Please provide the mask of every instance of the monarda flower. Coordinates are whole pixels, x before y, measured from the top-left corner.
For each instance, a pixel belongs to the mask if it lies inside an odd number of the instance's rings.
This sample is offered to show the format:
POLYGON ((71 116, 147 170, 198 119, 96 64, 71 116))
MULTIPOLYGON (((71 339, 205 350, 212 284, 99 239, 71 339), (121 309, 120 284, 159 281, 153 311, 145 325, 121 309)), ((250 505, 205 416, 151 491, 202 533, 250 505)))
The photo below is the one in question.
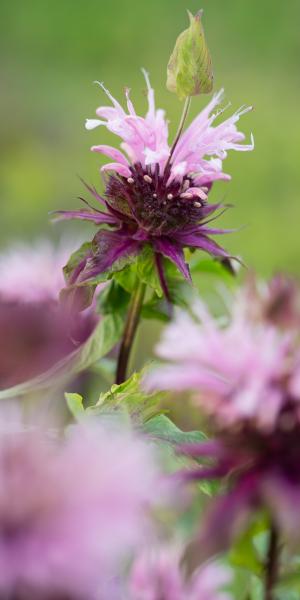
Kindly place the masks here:
POLYGON ((185 575, 183 567, 180 567, 180 554, 177 549, 158 547, 141 554, 134 563, 129 581, 130 592, 127 600, 230 600, 231 596, 220 589, 230 582, 230 571, 214 563, 208 564, 200 568, 188 579, 185 575))
POLYGON ((85 282, 116 266, 117 261, 136 256, 146 244, 150 244, 153 249, 162 287, 166 288, 164 277, 162 257, 169 259, 176 265, 186 279, 190 279, 189 269, 184 256, 183 248, 198 248, 217 258, 228 257, 228 253, 209 237, 226 231, 210 227, 208 223, 222 204, 208 204, 208 193, 214 181, 231 179, 224 171, 222 164, 229 150, 245 151, 253 149, 253 139, 249 145, 243 144, 244 134, 238 131, 237 126, 240 116, 248 112, 250 107, 241 109, 223 123, 215 126, 215 121, 222 111, 213 112, 222 99, 223 91, 213 97, 209 104, 194 120, 181 136, 177 136, 171 147, 168 142, 168 125, 163 111, 155 109, 154 92, 144 71, 148 92, 148 111, 145 117, 138 117, 126 89, 127 112, 100 83, 112 103, 110 107, 97 108, 97 119, 88 119, 85 125, 89 130, 102 125, 122 139, 121 150, 107 145, 92 146, 92 151, 109 156, 113 161, 101 167, 101 172, 106 174, 104 198, 100 196, 94 188, 89 188, 98 203, 98 208, 69 211, 58 211, 58 218, 71 219, 83 219, 94 223, 101 228, 93 239, 92 245, 75 269, 71 284, 85 282))
POLYGON ((0 389, 13 386, 42 373, 50 368, 61 359, 70 354, 86 341, 99 319, 92 310, 86 311, 80 315, 59 304, 59 294, 64 285, 64 280, 62 268, 74 246, 69 240, 63 240, 56 246, 47 239, 42 239, 30 244, 21 243, 12 245, 0 253, 0 334, 5 343, 1 344, 0 355, 0 389))
POLYGON ((205 464, 183 474, 187 480, 226 478, 229 490, 214 504, 201 537, 202 547, 208 552, 228 546, 234 534, 254 510, 267 507, 275 524, 290 540, 299 539, 300 519, 300 351, 299 328, 295 327, 297 307, 295 285, 278 277, 269 286, 257 286, 257 293, 250 293, 248 288, 239 295, 233 306, 231 317, 225 324, 213 318, 205 307, 200 304, 194 307, 194 318, 186 313, 179 313, 174 323, 168 327, 158 348, 159 356, 169 362, 154 370, 147 380, 146 387, 181 391, 193 390, 195 403, 207 414, 217 439, 183 448, 183 451, 205 464), (284 318, 284 300, 288 319, 284 318))
POLYGON ((149 525, 147 511, 157 500, 157 485, 160 478, 156 461, 148 444, 126 429, 85 423, 79 426, 74 426, 64 439, 32 425, 29 429, 15 422, 9 423, 5 414, 5 422, 0 423, 0 598, 7 600, 117 600, 121 597, 114 595, 122 564, 145 538, 149 525))
POLYGON ((63 267, 71 252, 75 250, 75 246, 67 239, 61 240, 59 244, 55 246, 50 240, 42 238, 30 244, 19 242, 11 245, 4 249, 0 254, 0 298, 6 301, 31 303, 42 302, 58 301, 60 291, 64 286, 63 267))

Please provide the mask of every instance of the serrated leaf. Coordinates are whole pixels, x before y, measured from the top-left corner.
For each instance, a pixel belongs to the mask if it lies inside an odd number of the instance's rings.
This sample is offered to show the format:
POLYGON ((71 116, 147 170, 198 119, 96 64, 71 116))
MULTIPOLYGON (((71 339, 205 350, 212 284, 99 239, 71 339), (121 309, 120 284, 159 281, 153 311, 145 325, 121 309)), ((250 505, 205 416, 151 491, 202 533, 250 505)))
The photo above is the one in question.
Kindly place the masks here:
POLYGON ((114 274, 122 271, 136 262, 136 256, 133 254, 126 254, 114 261, 110 268, 90 278, 86 278, 82 282, 78 276, 83 270, 86 275, 86 270, 90 269, 97 254, 99 248, 95 240, 97 236, 99 245, 99 235, 107 233, 106 230, 97 233, 92 242, 88 242, 84 244, 75 252, 71 256, 67 264, 64 268, 64 273, 67 287, 62 290, 60 294, 61 301, 71 307, 75 307, 76 310, 82 310, 91 305, 96 287, 100 284, 111 280, 114 274))
POLYGON ((132 419, 138 423, 143 423, 147 421, 156 414, 162 410, 159 407, 161 401, 165 394, 156 392, 151 394, 146 394, 141 388, 141 381, 144 376, 144 371, 134 374, 128 379, 120 385, 114 384, 108 392, 102 393, 96 405, 88 409, 89 413, 99 414, 122 411, 127 412, 132 419))
POLYGON ((120 338, 123 330, 123 321, 120 315, 107 315, 102 318, 97 325, 92 333, 84 344, 57 363, 50 369, 46 372, 30 380, 7 389, 0 391, 0 400, 17 397, 43 390, 52 387, 58 387, 64 382, 68 381, 77 374, 87 369, 94 363, 110 352, 120 338))
POLYGON ((201 20, 202 10, 194 16, 188 11, 190 22, 190 26, 184 31, 178 37, 167 67, 167 86, 168 90, 177 94, 180 99, 203 93, 210 93, 213 88, 213 81, 212 62, 205 38, 204 31, 201 20))

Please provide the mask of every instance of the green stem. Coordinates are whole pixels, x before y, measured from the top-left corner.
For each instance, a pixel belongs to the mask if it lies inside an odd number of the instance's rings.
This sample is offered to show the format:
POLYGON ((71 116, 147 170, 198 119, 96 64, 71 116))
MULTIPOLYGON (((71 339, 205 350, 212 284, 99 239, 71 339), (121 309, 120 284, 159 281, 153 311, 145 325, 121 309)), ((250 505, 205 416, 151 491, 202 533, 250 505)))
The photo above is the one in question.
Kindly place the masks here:
POLYGON ((175 138, 171 148, 169 157, 165 167, 165 172, 166 172, 168 168, 172 158, 172 156, 174 152, 180 138, 183 131, 184 126, 189 110, 191 102, 191 98, 192 97, 188 96, 185 101, 180 121, 175 138))
POLYGON ((140 314, 146 290, 146 284, 139 281, 135 290, 132 295, 128 311, 124 329, 123 336, 119 353, 116 374, 116 383, 119 384, 126 380, 127 368, 131 350, 137 328, 139 322, 140 314))
POLYGON ((270 534, 269 544, 267 557, 265 575, 265 581, 264 600, 275 600, 274 595, 274 588, 276 584, 278 575, 279 544, 279 540, 278 531, 276 525, 273 523, 271 527, 270 534))

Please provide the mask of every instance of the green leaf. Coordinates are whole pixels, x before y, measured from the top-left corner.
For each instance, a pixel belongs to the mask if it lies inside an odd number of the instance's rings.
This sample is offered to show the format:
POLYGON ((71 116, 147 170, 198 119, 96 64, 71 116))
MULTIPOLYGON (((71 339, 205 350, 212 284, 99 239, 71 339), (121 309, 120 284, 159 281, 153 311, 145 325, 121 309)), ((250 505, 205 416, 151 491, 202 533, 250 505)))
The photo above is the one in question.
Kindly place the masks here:
POLYGON ((126 266, 123 270, 114 274, 114 279, 127 293, 131 294, 135 290, 137 278, 136 271, 136 264, 126 266))
POLYGON ((147 421, 156 414, 161 411, 160 407, 160 403, 165 394, 156 392, 151 394, 146 394, 141 388, 141 383, 145 370, 141 372, 135 373, 128 379, 120 385, 114 384, 108 392, 102 393, 96 405, 88 408, 89 414, 99 414, 118 412, 122 411, 127 412, 130 417, 139 424, 147 421))
POLYGON ((253 514, 252 519, 247 528, 237 540, 232 547, 229 553, 228 558, 231 566, 242 568, 246 570, 253 575, 260 577, 263 575, 266 551, 268 543, 268 536, 269 520, 267 515, 264 511, 260 511, 253 514))
POLYGON ((154 290, 159 297, 162 297, 163 293, 161 287, 156 267, 153 249, 150 245, 145 245, 142 251, 139 255, 137 261, 137 274, 140 280, 154 290))
POLYGON ((162 297, 163 293, 161 288, 155 262, 154 253, 150 244, 146 244, 138 255, 133 263, 127 266, 121 271, 115 274, 114 278, 128 293, 132 293, 136 286, 137 277, 142 282, 149 286, 149 288, 156 292, 157 296, 162 297))
POLYGON ((80 420, 83 415, 84 415, 85 411, 83 404, 83 398, 80 394, 74 393, 65 393, 65 397, 67 404, 68 407, 71 413, 75 420, 80 420))
POLYGON ((204 93, 211 93, 213 86, 213 81, 212 62, 205 38, 204 31, 201 20, 202 14, 201 10, 194 16, 188 11, 190 22, 189 28, 182 32, 177 39, 175 46, 170 58, 167 69, 167 86, 168 90, 177 94, 180 99, 204 93))
POLYGON ((192 275, 200 273, 215 276, 224 280, 228 283, 231 283, 235 281, 233 277, 226 264, 219 260, 212 258, 202 258, 201 254, 196 253, 192 257, 190 261, 190 268, 192 275))
MULTIPOLYGON (((144 424, 143 430, 153 441, 157 442, 159 447, 167 461, 166 466, 170 471, 176 471, 180 468, 190 468, 191 464, 189 457, 176 452, 176 447, 184 444, 199 443, 206 441, 207 437, 203 432, 197 431, 190 431, 186 432, 179 429, 164 413, 153 417, 144 424)), ((211 497, 217 493, 219 489, 219 483, 215 481, 199 481, 198 488, 202 493, 211 497)), ((197 465, 195 460, 195 467, 197 465)))
POLYGON ((97 308, 99 313, 103 315, 106 314, 114 314, 118 313, 123 316, 126 312, 130 299, 130 295, 121 285, 120 286, 114 278, 109 284, 107 284, 99 295, 97 301, 97 308))
POLYGON ((185 432, 181 430, 165 415, 161 414, 150 419, 144 426, 144 431, 153 439, 166 442, 172 445, 178 445, 190 443, 198 443, 207 440, 207 438, 205 434, 199 431, 193 431, 185 432))
POLYGON ((92 242, 86 242, 81 245, 79 249, 72 253, 67 263, 63 268, 63 271, 66 283, 69 284, 70 280, 71 279, 75 269, 79 266, 81 262, 87 258, 91 251, 92 247, 92 242))
POLYGON ((85 263, 92 250, 92 242, 83 243, 80 248, 71 255, 67 263, 63 268, 64 277, 67 285, 68 286, 60 291, 60 301, 66 306, 70 307, 70 309, 83 310, 91 305, 93 298, 96 286, 92 285, 88 287, 79 288, 77 284, 71 285, 73 275, 82 262, 85 263))
POLYGON ((152 298, 145 303, 142 308, 141 313, 142 318, 149 319, 153 319, 165 322, 169 322, 170 318, 170 308, 167 302, 164 298, 158 298, 155 294, 152 298))
POLYGON ((0 391, 0 400, 17 397, 52 387, 59 387, 62 383, 66 382, 79 373, 87 369, 98 360, 110 352, 120 338, 123 330, 123 321, 120 315, 108 315, 101 318, 94 330, 84 344, 57 363, 50 369, 46 372, 30 380, 7 389, 0 391))

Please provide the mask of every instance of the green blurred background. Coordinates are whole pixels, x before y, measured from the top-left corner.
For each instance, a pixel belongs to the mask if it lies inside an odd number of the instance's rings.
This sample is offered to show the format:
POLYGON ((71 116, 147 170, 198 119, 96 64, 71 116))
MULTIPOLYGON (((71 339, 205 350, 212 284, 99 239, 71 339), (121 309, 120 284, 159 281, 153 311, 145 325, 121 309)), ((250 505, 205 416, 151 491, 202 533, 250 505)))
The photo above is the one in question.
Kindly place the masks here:
MULTIPOLYGON (((85 117, 93 117, 95 108, 106 101, 100 89, 92 83, 95 79, 103 81, 113 94, 121 99, 124 86, 129 86, 138 109, 145 111, 144 83, 139 70, 143 65, 149 72, 156 91, 157 104, 167 109, 171 132, 175 131, 181 109, 179 101, 165 89, 166 64, 177 35, 187 24, 186 7, 195 12, 200 8, 197 0, 126 0, 2 0, 0 11, 1 83, 0 189, 1 193, 1 246, 18 237, 31 238, 43 234, 59 236, 64 229, 77 236, 78 226, 71 224, 49 225, 48 210, 78 206, 76 196, 83 192, 77 174, 95 184, 100 183, 98 173, 99 157, 91 154, 88 148, 94 143, 114 142, 113 136, 100 129, 86 133, 83 125, 85 117)), ((300 53, 300 0, 250 0, 202 0, 205 27, 214 65, 216 90, 224 86, 233 111, 244 103, 254 105, 254 111, 242 119, 241 128, 248 134, 253 130, 256 146, 254 153, 232 153, 226 164, 226 171, 232 173, 232 183, 216 183, 213 193, 214 199, 224 199, 236 206, 221 219, 225 226, 247 226, 226 239, 226 247, 241 256, 247 264, 266 274, 282 268, 297 274, 300 255, 299 237, 300 139, 299 101, 300 97, 299 61, 300 53)), ((194 99, 192 112, 196 113, 207 101, 207 97, 194 99)))

